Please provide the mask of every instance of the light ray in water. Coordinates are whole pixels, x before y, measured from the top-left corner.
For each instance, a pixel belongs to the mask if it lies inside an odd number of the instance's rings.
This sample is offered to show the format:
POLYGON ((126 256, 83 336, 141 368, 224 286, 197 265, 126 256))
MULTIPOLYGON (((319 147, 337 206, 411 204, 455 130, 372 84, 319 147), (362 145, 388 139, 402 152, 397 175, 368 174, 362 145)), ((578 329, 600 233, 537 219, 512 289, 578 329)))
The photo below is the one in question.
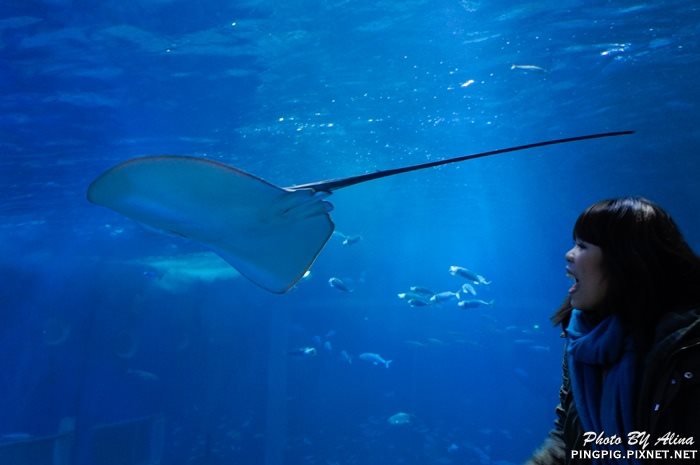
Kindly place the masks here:
POLYGON ((334 225, 329 214, 333 206, 324 199, 337 189, 393 175, 505 153, 570 142, 632 134, 634 131, 618 131, 565 138, 534 143, 344 178, 309 183, 282 188, 234 167, 206 159, 187 156, 157 156, 132 159, 112 167, 95 179, 88 188, 87 197, 91 202, 107 207, 148 226, 194 240, 209 248, 254 283, 272 292, 283 293, 289 290, 308 270, 332 234, 334 225))

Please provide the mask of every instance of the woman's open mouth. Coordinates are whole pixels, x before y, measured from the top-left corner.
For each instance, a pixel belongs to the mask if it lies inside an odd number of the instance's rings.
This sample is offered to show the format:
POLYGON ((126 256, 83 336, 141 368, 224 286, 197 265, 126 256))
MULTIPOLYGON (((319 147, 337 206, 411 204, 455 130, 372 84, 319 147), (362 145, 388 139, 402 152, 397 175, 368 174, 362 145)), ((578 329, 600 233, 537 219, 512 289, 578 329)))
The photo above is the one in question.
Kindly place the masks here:
POLYGON ((574 275, 572 271, 567 268, 566 271, 566 276, 573 280, 574 280, 574 284, 569 288, 568 292, 570 295, 577 291, 579 286, 579 282, 578 278, 574 275))

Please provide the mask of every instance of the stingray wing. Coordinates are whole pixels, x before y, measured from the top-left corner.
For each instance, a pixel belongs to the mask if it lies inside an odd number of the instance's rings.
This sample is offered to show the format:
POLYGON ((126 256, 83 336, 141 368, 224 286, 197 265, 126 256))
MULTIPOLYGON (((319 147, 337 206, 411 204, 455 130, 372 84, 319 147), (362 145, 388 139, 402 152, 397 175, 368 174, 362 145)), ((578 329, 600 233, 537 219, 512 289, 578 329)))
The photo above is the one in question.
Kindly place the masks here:
POLYGON ((293 286, 311 265, 333 232, 334 225, 328 213, 333 206, 323 199, 329 194, 308 189, 283 189, 235 168, 216 162, 199 158, 179 156, 158 156, 133 159, 111 168, 96 179, 89 187, 87 197, 92 202, 107 207, 148 226, 192 239, 210 248, 250 280, 271 292, 283 293, 293 286))

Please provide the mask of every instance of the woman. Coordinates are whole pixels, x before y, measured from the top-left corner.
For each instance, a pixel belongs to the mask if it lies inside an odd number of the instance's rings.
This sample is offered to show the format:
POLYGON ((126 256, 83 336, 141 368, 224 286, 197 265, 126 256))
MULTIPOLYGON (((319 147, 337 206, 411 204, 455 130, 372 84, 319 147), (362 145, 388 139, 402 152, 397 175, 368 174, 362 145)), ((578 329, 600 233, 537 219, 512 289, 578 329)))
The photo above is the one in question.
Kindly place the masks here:
POLYGON ((577 219, 573 233, 575 244, 566 254, 567 272, 574 282, 563 305, 551 319, 564 330, 561 336, 567 338, 563 367, 563 380, 554 428, 543 445, 527 464, 612 463, 699 463, 700 454, 679 459, 673 455, 675 450, 697 451, 700 433, 700 258, 689 247, 672 218, 660 207, 645 199, 631 197, 601 201, 589 207, 577 219))

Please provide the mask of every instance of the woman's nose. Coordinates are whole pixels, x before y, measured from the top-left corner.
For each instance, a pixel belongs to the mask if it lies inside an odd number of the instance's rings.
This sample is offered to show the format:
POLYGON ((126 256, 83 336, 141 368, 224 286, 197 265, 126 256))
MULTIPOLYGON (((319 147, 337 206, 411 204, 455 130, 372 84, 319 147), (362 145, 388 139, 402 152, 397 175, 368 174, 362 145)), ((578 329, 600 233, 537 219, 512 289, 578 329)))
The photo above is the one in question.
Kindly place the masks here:
POLYGON ((573 252, 573 248, 571 249, 565 253, 565 260, 568 262, 573 262, 574 257, 573 252))

